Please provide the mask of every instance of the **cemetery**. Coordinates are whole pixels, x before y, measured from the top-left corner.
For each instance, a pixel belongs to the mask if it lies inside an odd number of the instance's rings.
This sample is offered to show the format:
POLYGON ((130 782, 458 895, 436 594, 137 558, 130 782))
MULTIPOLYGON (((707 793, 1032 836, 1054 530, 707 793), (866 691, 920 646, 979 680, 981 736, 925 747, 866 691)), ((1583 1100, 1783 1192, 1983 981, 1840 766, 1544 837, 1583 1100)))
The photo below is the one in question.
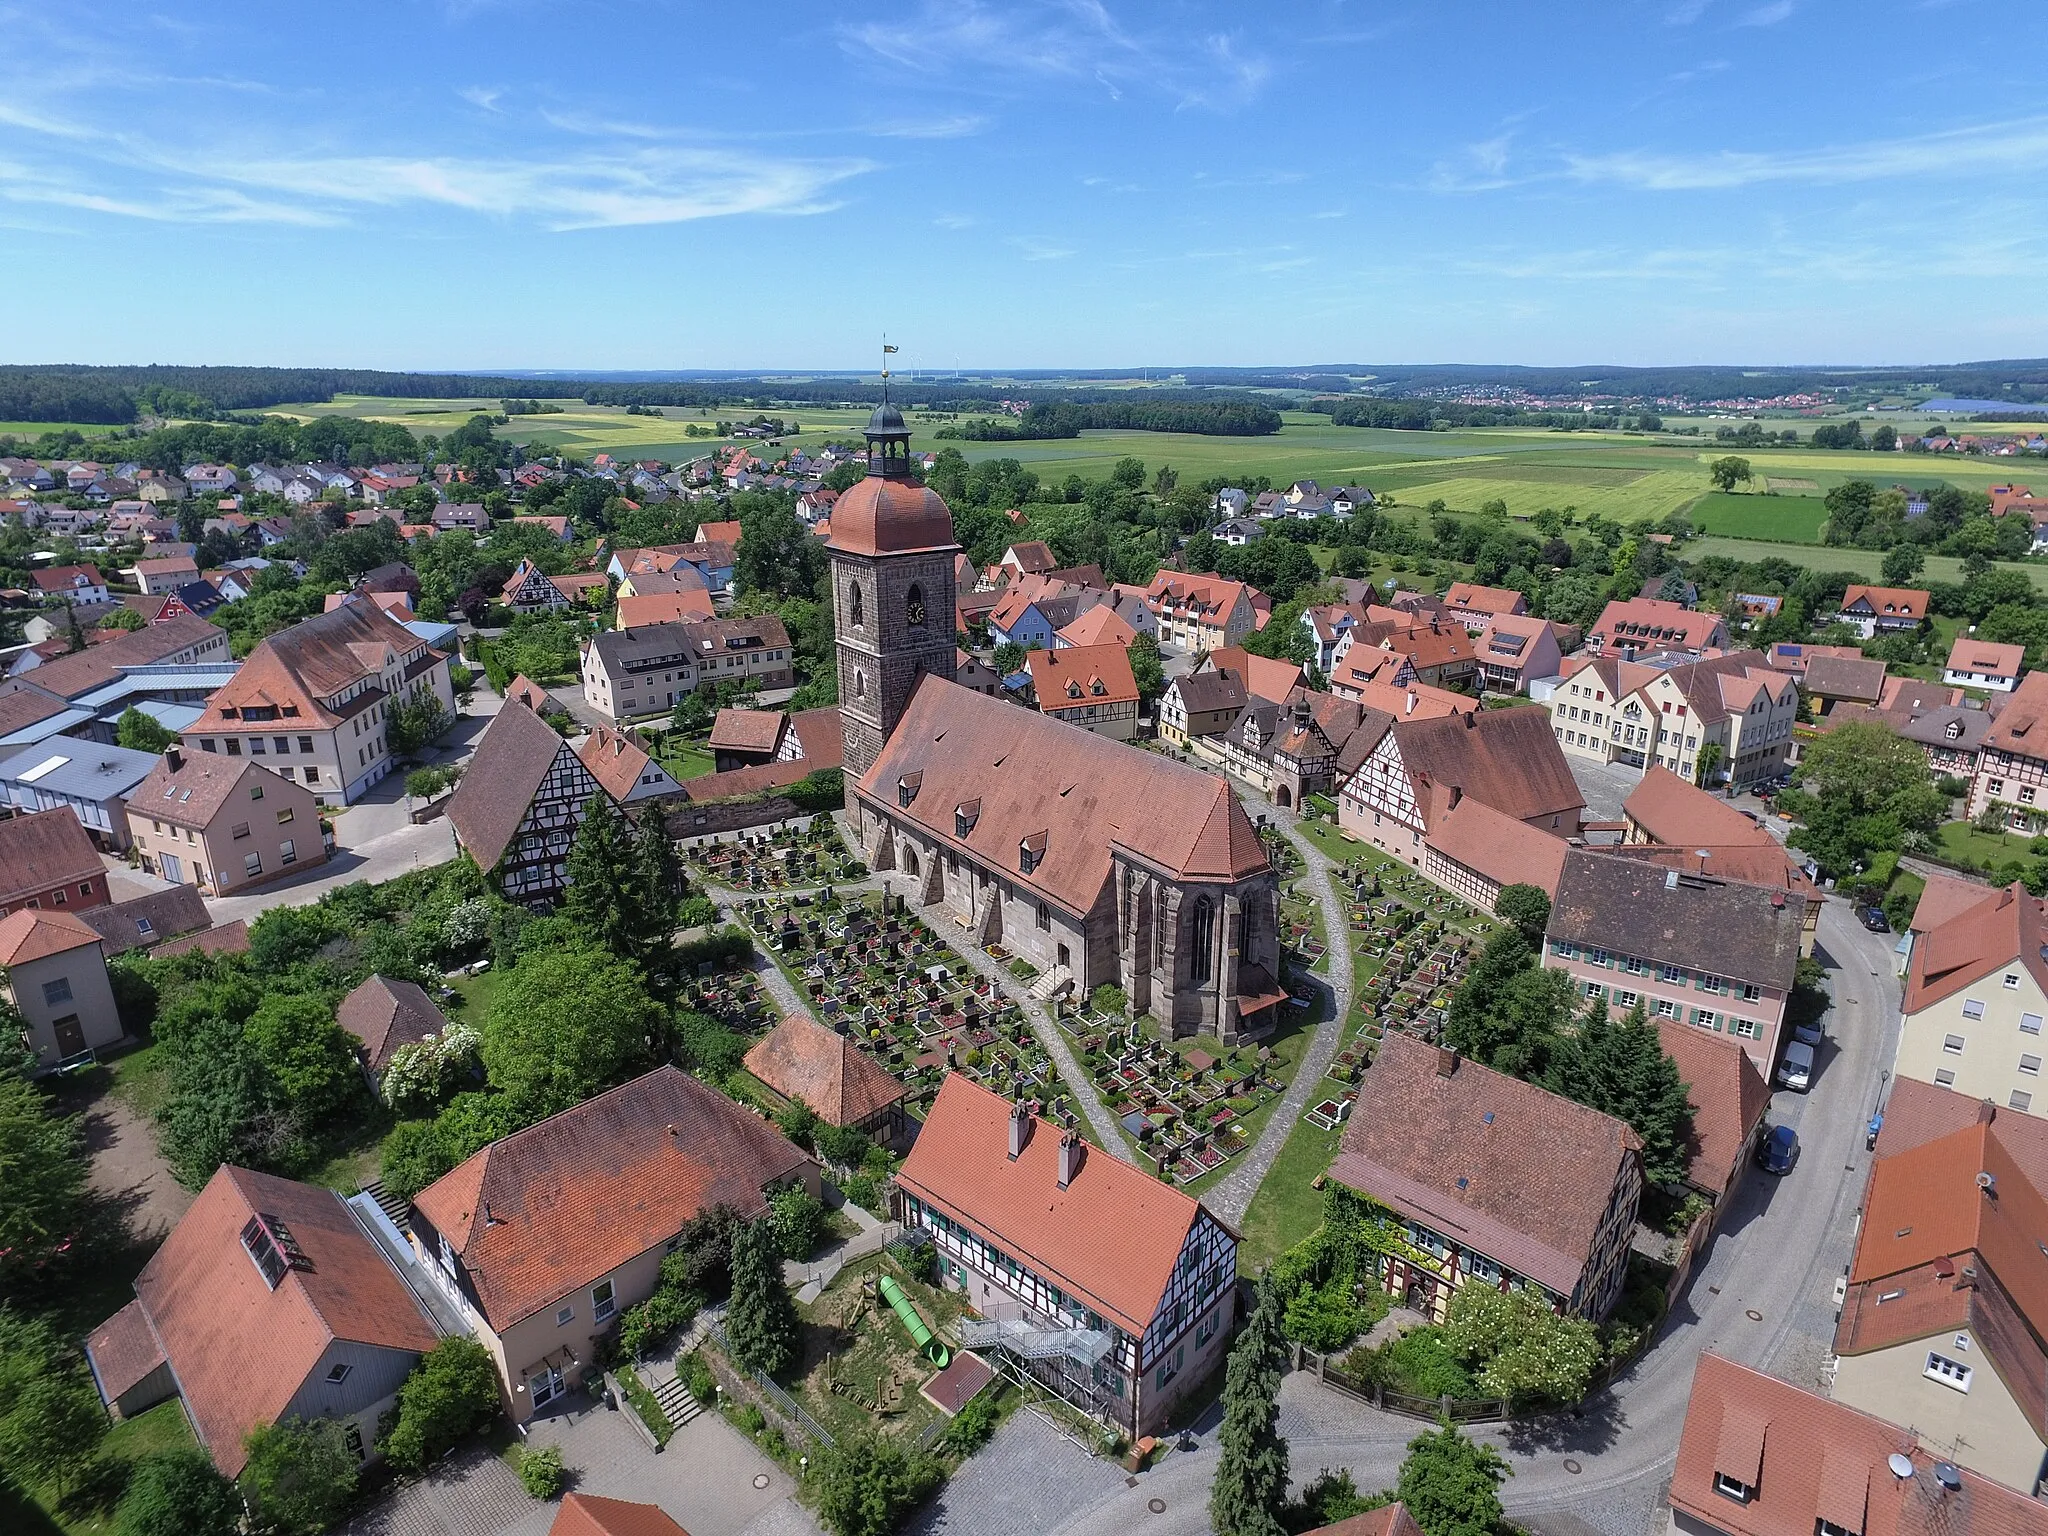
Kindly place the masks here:
POLYGON ((787 822, 770 829, 699 840, 685 845, 684 854, 692 873, 710 883, 745 893, 782 892, 856 880, 865 877, 866 869, 849 853, 831 817, 819 815, 802 824, 787 822))
POLYGON ((1066 1089, 1015 1000, 1001 985, 970 970, 925 923, 898 900, 871 893, 846 901, 830 889, 750 898, 738 903, 737 914, 765 951, 784 971, 820 1022, 848 1034, 909 1091, 906 1108, 921 1117, 948 1070, 960 1072, 1009 1098, 1038 1100, 1050 1117, 1070 1126, 1078 1123, 1066 1089))

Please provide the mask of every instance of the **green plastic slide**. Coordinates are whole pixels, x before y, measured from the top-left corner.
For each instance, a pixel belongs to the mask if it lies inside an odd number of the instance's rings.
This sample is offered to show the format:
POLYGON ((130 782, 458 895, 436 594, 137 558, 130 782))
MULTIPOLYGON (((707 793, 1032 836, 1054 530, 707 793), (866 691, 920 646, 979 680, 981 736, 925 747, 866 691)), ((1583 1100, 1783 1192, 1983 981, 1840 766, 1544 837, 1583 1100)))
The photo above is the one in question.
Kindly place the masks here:
POLYGON ((879 1292, 910 1333, 914 1343, 933 1364, 943 1369, 950 1364, 950 1351, 939 1341, 891 1276, 883 1275, 879 1281, 879 1292))

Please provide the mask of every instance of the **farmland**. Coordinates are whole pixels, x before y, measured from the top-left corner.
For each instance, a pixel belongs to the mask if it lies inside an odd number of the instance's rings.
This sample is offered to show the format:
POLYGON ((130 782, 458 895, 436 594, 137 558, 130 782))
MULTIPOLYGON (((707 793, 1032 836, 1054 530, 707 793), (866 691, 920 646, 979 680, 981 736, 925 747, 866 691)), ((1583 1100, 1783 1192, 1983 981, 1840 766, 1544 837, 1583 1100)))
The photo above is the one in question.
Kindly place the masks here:
MULTIPOLYGON (((1697 538, 1686 546, 1688 558, 1720 556, 1743 562, 1752 562, 1774 557, 1819 570, 1850 572, 1867 581, 1881 581, 1884 552, 1714 536, 1697 538)), ((1962 561, 1951 556, 1929 555, 1920 579, 1954 583, 1962 582, 1962 561)), ((2037 588, 2048 592, 2048 563, 2031 561, 2022 563, 1998 562, 1998 568, 2024 571, 2037 588)))
POLYGON ((1695 526, 1705 532, 1728 537, 1809 544, 1819 544, 1821 526, 1826 517, 1826 505, 1821 497, 1801 495, 1755 495, 1714 491, 1695 502, 1687 514, 1695 526))

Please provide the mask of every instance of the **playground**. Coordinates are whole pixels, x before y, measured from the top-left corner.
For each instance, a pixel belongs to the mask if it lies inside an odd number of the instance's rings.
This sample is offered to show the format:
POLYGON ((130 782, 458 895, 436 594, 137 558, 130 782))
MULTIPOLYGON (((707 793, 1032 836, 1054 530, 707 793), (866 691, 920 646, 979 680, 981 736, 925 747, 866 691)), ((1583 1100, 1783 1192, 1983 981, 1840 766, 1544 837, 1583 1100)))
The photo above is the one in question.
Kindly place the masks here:
POLYGON ((924 1390, 944 1374, 947 1379, 934 1394, 957 1410, 966 1401, 957 1388, 963 1376, 979 1383, 984 1373, 973 1356, 959 1354, 947 1340, 958 1338, 958 1321, 967 1311, 965 1298, 916 1279, 892 1248, 851 1262, 815 1300, 804 1308, 804 1354, 801 1372, 789 1389, 806 1411, 837 1438, 874 1433, 912 1445, 928 1445, 951 1418, 924 1390))

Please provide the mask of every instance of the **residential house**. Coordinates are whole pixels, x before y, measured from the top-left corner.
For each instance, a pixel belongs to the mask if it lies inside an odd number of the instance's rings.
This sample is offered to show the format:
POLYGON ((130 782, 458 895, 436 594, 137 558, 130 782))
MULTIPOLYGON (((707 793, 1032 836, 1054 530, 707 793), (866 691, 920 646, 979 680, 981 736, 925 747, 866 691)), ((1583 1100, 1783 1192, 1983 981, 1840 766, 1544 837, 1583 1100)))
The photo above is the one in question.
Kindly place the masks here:
POLYGON ((1162 740, 1187 748, 1195 738, 1221 737, 1239 719, 1251 697, 1241 674, 1231 668, 1208 668, 1170 680, 1158 705, 1157 731, 1162 740))
POLYGON ((1967 817, 1973 820, 1994 804, 2006 808, 2008 827, 2031 834, 2048 821, 2048 722, 2048 673, 2027 673, 1982 736, 1978 766, 1967 807, 1967 817))
POLYGON ((1956 1090, 1968 1097, 2031 1113, 2048 1113, 2031 1107, 2040 1089, 2042 1018, 2048 1014, 2048 962, 2041 953, 2048 934, 2042 903, 2016 881, 2008 889, 1978 888, 1977 900, 1917 933, 1906 972, 1900 1038, 1894 1069, 1897 1076, 1956 1090))
POLYGON ((304 620, 259 642, 233 678, 210 697, 203 714, 182 733, 188 747, 196 744, 201 753, 262 758, 279 776, 306 784, 319 804, 352 804, 397 766, 386 737, 391 710, 410 701, 431 699, 452 717, 455 707, 448 657, 373 604, 356 602, 304 620))
POLYGON ((340 1422, 347 1446, 360 1462, 373 1457, 380 1417, 393 1407, 398 1389, 440 1332, 342 1197, 330 1189, 224 1165, 213 1176, 135 1280, 136 1298, 89 1336, 85 1350, 103 1400, 127 1418, 176 1395, 195 1436, 225 1477, 239 1476, 248 1458, 244 1443, 251 1431, 291 1418, 340 1422))
POLYGON ((1137 733, 1139 693, 1126 649, 1113 643, 1031 651, 1026 659, 1032 701, 1042 715, 1117 740, 1131 740, 1137 733))
POLYGON ((1250 499, 1247 492, 1241 488, 1227 487, 1217 491, 1212 498, 1211 510, 1224 519, 1245 518, 1250 510, 1250 499))
POLYGON ((1296 689, 1307 687, 1308 679, 1302 667, 1293 661, 1266 657, 1247 652, 1241 647, 1229 647, 1207 654, 1196 667, 1196 672, 1226 669, 1238 672, 1251 696, 1275 703, 1285 702, 1296 689))
POLYGON ((1806 905, 1777 890, 1586 849, 1568 852, 1546 932, 1542 965, 1567 974, 1582 1002, 1603 999, 1617 1016, 1641 1005, 1653 1019, 1668 1019, 1737 1039, 1767 1077, 1774 1068, 1800 953, 1806 905))
POLYGON ((1219 524, 1209 532, 1216 540, 1232 547, 1242 547, 1262 536, 1264 531, 1258 521, 1248 518, 1233 518, 1219 524))
POLYGON ((171 938, 208 929, 213 923, 196 888, 181 884, 82 912, 80 916, 101 937, 103 953, 110 958, 141 949, 147 950, 171 938))
POLYGON ((1512 819, 1562 839, 1579 836, 1585 802, 1541 713, 1517 708, 1425 718, 1413 713, 1397 715, 1338 789, 1339 825, 1343 830, 1419 869, 1426 866, 1424 843, 1435 817, 1456 802, 1435 789, 1457 789, 1459 798, 1476 797, 1512 819))
POLYGON ((1567 753, 1638 767, 1660 764, 1695 780, 1710 771, 1715 782, 1742 785, 1777 774, 1786 763, 1797 718, 1798 686, 1790 675, 1762 666, 1759 652, 1740 651, 1660 668, 1613 657, 1568 657, 1547 702, 1554 737, 1567 753))
POLYGON ((690 1536, 676 1521, 657 1505, 630 1502, 579 1492, 570 1492, 563 1496, 547 1536, 690 1536))
POLYGON ((2048 1230, 2048 1123, 1983 1100, 1901 1079, 1888 1113, 1870 1172, 1834 1339, 1833 1397, 1839 1402, 1911 1424, 1924 1445, 2029 1497, 2036 1495, 2048 1464, 2048 1406, 2041 1383, 2048 1374, 2048 1298, 2039 1281, 2041 1233, 2048 1230))
POLYGON ((642 801, 681 794, 681 785, 663 765, 651 758, 629 730, 623 731, 601 725, 587 735, 576 749, 578 758, 616 803, 622 806, 637 805, 642 801))
POLYGON ((1423 842, 1422 872, 1432 880, 1484 911, 1494 912, 1501 890, 1513 885, 1531 885, 1554 897, 1569 843, 1548 830, 1532 826, 1455 787, 1431 787, 1435 802, 1423 842))
POLYGON ((1375 494, 1364 486, 1341 486, 1332 489, 1328 494, 1332 513, 1339 516, 1349 516, 1355 511, 1376 506, 1375 494))
POLYGON ((849 1036, 801 1014, 786 1016, 745 1054, 745 1067, 754 1078, 787 1103, 801 1102, 828 1125, 867 1134, 878 1146, 895 1149, 904 1144, 910 1123, 904 1108, 907 1089, 849 1036))
POLYGON ((1470 633, 1477 635, 1496 617, 1519 617, 1528 614, 1527 596, 1518 590, 1485 586, 1469 582, 1454 582, 1445 593, 1443 601, 1450 617, 1464 624, 1470 633))
POLYGON ((97 848, 116 853, 126 851, 131 840, 124 799, 154 768, 159 760, 155 754, 70 738, 57 738, 0 760, 0 790, 19 815, 64 809, 76 817, 97 848))
POLYGON ((742 540, 742 524, 736 519, 701 522, 696 529, 696 541, 700 543, 720 543, 735 551, 740 547, 742 540))
POLYGON ((506 582, 500 596, 500 601, 517 613, 537 613, 569 608, 584 600, 589 592, 608 587, 608 578, 602 575, 547 575, 529 559, 522 559, 506 582))
POLYGON ((358 1042, 358 1054, 373 1086, 380 1081, 393 1056, 402 1048, 439 1038, 448 1028, 447 1018, 417 983, 372 974, 346 995, 337 1008, 336 1022, 358 1042))
POLYGON ((1115 607, 1109 604, 1099 604, 1083 613, 1055 634, 1053 650, 1107 646, 1127 648, 1136 640, 1138 632, 1118 614, 1115 607))
POLYGON ((2048 1506, 1952 1461, 1911 1429, 1740 1365, 1710 1351, 1699 1357, 1668 1497, 1673 1531, 1679 1536, 2040 1536, 2048 1530, 2048 1506))
POLYGON ((2000 644, 1978 640, 1964 633, 1958 636, 1951 649, 1944 669, 1943 682, 1952 686, 2009 694, 2016 689, 2023 671, 2024 647, 2017 644, 2000 644))
POLYGON ((106 578, 93 565, 69 565, 45 568, 32 572, 32 581, 38 597, 45 602, 86 603, 104 603, 110 599, 106 578))
POLYGON ((708 621, 716 617, 716 609, 708 590, 700 586, 679 586, 675 591, 620 597, 617 602, 615 628, 620 631, 631 631, 653 626, 708 621))
POLYGON ((546 531, 559 542, 565 544, 573 542, 574 534, 567 516, 528 515, 516 515, 510 520, 514 525, 536 527, 546 531))
POLYGON ((448 800, 446 813, 460 846, 510 901, 526 902, 556 897, 566 888, 566 860, 591 799, 604 789, 567 741, 530 708, 508 699, 485 731, 454 794, 448 800))
POLYGON ((715 769, 720 772, 775 760, 786 717, 779 711, 734 707, 719 709, 706 742, 713 755, 715 769))
POLYGON ((1055 647, 1058 632, 1075 622, 1082 614, 1106 599, 1108 594, 1049 577, 1029 576, 1016 578, 1004 591, 986 618, 989 635, 995 644, 1016 644, 1027 649, 1055 647))
POLYGON ((1393 720, 1391 716, 1329 694, 1297 689, 1281 704, 1253 698, 1222 738, 1196 739, 1203 756, 1214 756, 1233 774, 1267 793, 1275 804, 1283 808, 1299 807, 1308 794, 1329 794, 1367 754, 1393 720))
POLYGON ((1197 575, 1161 571, 1146 590, 1146 603, 1158 625, 1160 643, 1177 646, 1188 652, 1210 652, 1234 646, 1260 625, 1254 588, 1213 574, 1197 575))
POLYGON ((710 619, 599 632, 584 645, 581 665, 584 701, 617 723, 669 714, 680 701, 705 683, 730 683, 761 691, 793 686, 792 646, 782 620, 770 614, 744 619, 710 619))
POLYGON ((1001 691, 1001 677, 993 668, 965 651, 956 649, 954 680, 959 686, 985 696, 995 697, 1001 691))
POLYGON ((1687 1143, 1688 1163, 1685 1185, 1719 1207, 1748 1169, 1771 1098, 1771 1088, 1755 1059, 1736 1041, 1666 1019, 1656 1025, 1664 1053, 1672 1059, 1685 1086, 1693 1117, 1687 1143))
POLYGON ((490 515, 480 503, 442 503, 432 512, 431 521, 436 532, 463 531, 479 537, 488 534, 491 526, 490 515))
POLYGON ((894 1182, 893 1213, 909 1229, 927 1233, 937 1248, 942 1282, 964 1291, 979 1320, 963 1324, 962 1341, 976 1350, 1004 1355, 1010 1367, 1132 1439, 1161 1433, 1174 1412, 1221 1366, 1232 1334, 1238 1236, 1200 1203, 1144 1169, 1090 1146, 1075 1133, 957 1074, 948 1074, 894 1182))
POLYGON ((1982 745, 1997 718, 1985 708, 1943 703, 1939 706, 1873 709, 1849 705, 1838 705, 1819 728, 1822 732, 1852 723, 1876 723, 1921 746, 1927 760, 1930 777, 1936 780, 1951 777, 1970 783, 1975 779, 1980 765, 1982 745))
POLYGON ((200 496, 232 492, 239 481, 233 467, 207 464, 184 467, 183 477, 192 494, 200 496))
POLYGON ((1924 590, 1849 584, 1846 589, 1839 611, 1825 622, 1845 624, 1867 639, 1879 634, 1915 630, 1928 618, 1930 595, 1924 590))
POLYGON ((1562 653, 1555 626, 1547 621, 1524 616, 1498 615, 1491 617, 1476 636, 1479 681, 1487 692, 1511 695, 1527 695, 1530 681, 1558 676, 1562 667, 1562 653))
POLYGON ((208 896, 224 896, 325 862, 326 851, 317 798, 310 789, 249 758, 235 758, 172 746, 128 798, 128 817, 142 869, 173 883, 192 883, 208 896))
POLYGON ((1363 621, 1331 628, 1337 632, 1331 652, 1333 674, 1350 682, 1379 681, 1400 686, 1415 682, 1446 689, 1471 685, 1478 679, 1480 666, 1473 638, 1455 618, 1434 612, 1397 610, 1373 605, 1365 608, 1363 621), (1386 672, 1387 657, 1403 658, 1386 672))
POLYGON ((819 1194, 818 1165, 764 1119, 673 1066, 664 1066, 487 1146, 415 1196, 410 1234, 423 1268, 443 1299, 463 1316, 498 1365, 512 1419, 521 1426, 558 1399, 598 1360, 617 1328, 619 1314, 646 1299, 659 1284, 662 1261, 691 1221, 713 1208, 731 1207, 745 1220, 764 1215, 769 1195, 788 1186, 819 1194))
POLYGON ((1729 644, 1725 624, 1718 614, 1697 612, 1675 603, 1654 599, 1636 598, 1609 602, 1587 635, 1586 651, 1592 657, 1618 657, 1629 661, 1647 652, 1682 652, 1697 658, 1708 650, 1725 648, 1729 644))
POLYGON ((1806 908, 1801 941, 1802 954, 1812 954, 1824 895, 1807 875, 1804 863, 1758 823, 1723 800, 1702 790, 1658 764, 1648 769, 1624 803, 1624 842, 1610 851, 1648 860, 1660 867, 1766 887, 1798 898, 1806 908))
POLYGON ((47 1071, 125 1042, 129 1036, 119 1017, 105 963, 104 944, 97 930, 72 911, 18 909, 0 920, 0 986, 24 1023, 19 1043, 27 1048, 31 1073, 47 1071))
POLYGON ((191 557, 149 559, 140 561, 132 570, 140 590, 145 596, 168 593, 199 579, 199 568, 191 557))
POLYGON ((1699 600, 1699 586, 1673 570, 1661 577, 1653 577, 1645 582, 1639 592, 1639 597, 1675 602, 1688 609, 1697 608, 1699 600))
POLYGON ((105 866, 80 822, 69 810, 49 810, 0 820, 0 916, 22 910, 87 909, 106 904, 110 899, 105 866))
POLYGON ((1389 1032, 1358 1082, 1357 1098, 1328 1177, 1390 1217, 1403 1241, 1398 1251, 1373 1256, 1374 1277, 1396 1301, 1439 1321, 1458 1287, 1472 1283, 1536 1293, 1564 1314, 1602 1321, 1621 1298, 1642 1186, 1641 1141, 1627 1123, 1408 1035, 1389 1032))
POLYGON ((1332 670, 1341 645, 1349 634, 1362 620, 1362 610, 1355 604, 1310 605, 1302 610, 1300 622, 1309 635, 1311 648, 1310 664, 1327 676, 1332 670))
POLYGON ((1059 562, 1046 542, 1039 540, 1028 540, 1009 546, 998 564, 1015 575, 1045 575, 1057 569, 1059 562))

